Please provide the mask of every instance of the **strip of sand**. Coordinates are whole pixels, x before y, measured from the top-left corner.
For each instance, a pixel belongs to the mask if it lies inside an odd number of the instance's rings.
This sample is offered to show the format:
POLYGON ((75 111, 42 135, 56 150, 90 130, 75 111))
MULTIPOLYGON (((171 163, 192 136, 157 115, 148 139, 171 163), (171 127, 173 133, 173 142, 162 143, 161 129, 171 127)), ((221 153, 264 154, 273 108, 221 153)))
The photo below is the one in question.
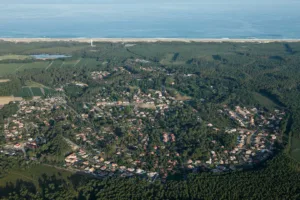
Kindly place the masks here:
POLYGON ((20 101, 23 99, 20 97, 6 96, 0 96, 0 105, 8 104, 9 102, 16 101, 20 101))
POLYGON ((196 42, 210 43, 219 42, 224 42, 245 43, 260 43, 281 42, 300 42, 300 39, 225 39, 227 38, 221 39, 192 39, 186 38, 188 39, 182 38, 0 38, 0 41, 2 41, 20 43, 43 42, 73 42, 90 43, 92 39, 94 43, 95 42, 110 42, 115 43, 144 42, 148 43, 163 42, 187 42, 185 43, 196 42))
POLYGON ((9 81, 11 80, 9 79, 0 79, 0 83, 10 82, 9 81))

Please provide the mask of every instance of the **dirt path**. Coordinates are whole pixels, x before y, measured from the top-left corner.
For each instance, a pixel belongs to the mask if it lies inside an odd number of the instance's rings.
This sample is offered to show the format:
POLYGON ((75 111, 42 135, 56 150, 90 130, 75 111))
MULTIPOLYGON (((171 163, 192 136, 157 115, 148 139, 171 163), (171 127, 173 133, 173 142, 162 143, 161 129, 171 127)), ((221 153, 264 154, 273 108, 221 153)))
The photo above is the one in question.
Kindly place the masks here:
POLYGON ((60 67, 61 69, 62 67, 63 66, 65 62, 63 62, 60 67))
POLYGON ((46 67, 45 71, 46 70, 50 67, 52 66, 53 62, 53 61, 46 67))
POLYGON ((16 72, 21 69, 24 65, 25 64, 22 65, 15 70, 15 72, 16 72))
POLYGON ((45 95, 45 92, 43 87, 40 87, 40 89, 43 95, 45 95))
POLYGON ((74 65, 73 67, 75 67, 81 60, 80 58, 74 65))
POLYGON ((32 87, 28 87, 32 95, 33 98, 34 94, 31 88, 32 87))

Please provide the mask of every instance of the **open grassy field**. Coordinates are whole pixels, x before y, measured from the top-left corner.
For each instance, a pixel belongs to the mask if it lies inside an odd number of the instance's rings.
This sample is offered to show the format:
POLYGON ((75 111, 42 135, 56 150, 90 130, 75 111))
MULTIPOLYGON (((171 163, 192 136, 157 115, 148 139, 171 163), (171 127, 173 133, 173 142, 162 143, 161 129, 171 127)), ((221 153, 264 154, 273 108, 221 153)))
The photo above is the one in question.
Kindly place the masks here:
POLYGON ((7 75, 7 74, 11 74, 15 73, 18 69, 22 67, 23 64, 21 63, 1 63, 0 66, 0 76, 7 75))
POLYGON ((41 62, 23 63, 1 63, 0 66, 0 75, 4 75, 13 74, 19 71, 25 70, 26 69, 37 68, 42 69, 46 67, 48 63, 47 61, 45 62, 41 62))
POLYGON ((191 97, 184 95, 179 94, 181 93, 177 93, 175 99, 181 101, 186 101, 191 99, 191 97))
POLYGON ((9 96, 0 96, 0 105, 8 104, 9 102, 14 101, 20 101, 23 99, 19 97, 9 96))
POLYGON ((42 84, 29 80, 27 80, 26 82, 25 80, 25 85, 29 87, 47 87, 42 84))
POLYGON ((292 138, 292 143, 290 151, 290 154, 292 157, 300 162, 300 139, 293 137, 292 138))
POLYGON ((9 55, 4 55, 0 56, 0 61, 3 60, 21 60, 32 59, 32 57, 28 55, 22 55, 8 54, 9 55))
POLYGON ((84 45, 74 46, 67 47, 59 46, 55 47, 41 48, 32 49, 23 51, 22 53, 27 54, 38 54, 42 53, 49 54, 71 54, 72 52, 80 50, 86 46, 90 46, 88 45, 86 45, 82 44, 84 45))
POLYGON ((30 166, 30 167, 26 169, 14 168, 10 170, 9 171, 7 175, 2 178, 0 178, 0 187, 5 187, 7 183, 11 183, 15 184, 17 180, 29 181, 34 183, 38 190, 39 189, 39 179, 43 179, 43 176, 48 176, 46 177, 54 176, 58 179, 62 179, 67 180, 69 176, 70 176, 74 173, 65 170, 61 170, 45 165, 37 164, 39 165, 30 166))
POLYGON ((280 106, 277 104, 273 101, 267 97, 257 92, 254 92, 253 95, 254 98, 263 106, 267 108, 274 108, 280 106))
POLYGON ((52 90, 47 88, 39 87, 30 87, 24 86, 26 87, 23 87, 20 91, 15 94, 15 96, 20 97, 24 97, 22 98, 29 97, 38 97, 46 95, 51 93, 52 92, 54 91, 52 90))
POLYGON ((103 62, 96 61, 96 59, 88 58, 78 58, 76 59, 69 59, 63 60, 57 59, 59 60, 48 60, 42 61, 42 60, 30 62, 31 63, 0 63, 0 76, 8 75, 17 73, 27 69, 33 69, 48 70, 52 68, 61 68, 80 67, 84 68, 87 67, 95 67, 103 62))

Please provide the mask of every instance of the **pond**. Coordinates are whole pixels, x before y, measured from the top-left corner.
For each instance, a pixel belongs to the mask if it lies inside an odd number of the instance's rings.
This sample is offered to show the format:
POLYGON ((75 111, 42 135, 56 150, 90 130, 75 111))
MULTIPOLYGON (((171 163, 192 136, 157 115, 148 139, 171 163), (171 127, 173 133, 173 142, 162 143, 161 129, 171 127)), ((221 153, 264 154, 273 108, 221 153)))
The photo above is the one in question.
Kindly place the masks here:
POLYGON ((68 58, 73 57, 68 55, 53 54, 49 55, 51 54, 37 54, 35 55, 31 55, 33 58, 38 59, 55 59, 64 58, 68 58))

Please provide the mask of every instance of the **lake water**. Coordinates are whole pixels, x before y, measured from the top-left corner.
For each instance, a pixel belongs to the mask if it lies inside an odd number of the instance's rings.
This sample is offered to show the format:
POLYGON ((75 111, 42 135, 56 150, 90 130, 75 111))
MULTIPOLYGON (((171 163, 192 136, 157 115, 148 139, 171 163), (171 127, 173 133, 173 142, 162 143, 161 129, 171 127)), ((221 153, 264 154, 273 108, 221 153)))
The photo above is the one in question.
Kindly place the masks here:
POLYGON ((59 55, 51 54, 53 55, 47 54, 40 54, 36 55, 31 55, 33 58, 38 59, 55 59, 64 58, 68 58, 72 56, 64 55, 59 55))
MULTIPOLYGON (((100 0, 97 2, 105 2, 93 4, 5 4, 5 0, 1 0, 0 5, 0 37, 17 37, 21 38, 25 37, 32 38, 36 37, 57 38, 85 38, 98 37, 121 38, 236 38, 253 38, 286 39, 291 38, 296 39, 300 38, 300 0, 250 0, 246 2, 239 0, 212 0, 208 1, 200 0, 179 0, 175 1, 167 0, 138 1, 130 0, 125 1, 117 0, 108 1, 100 0)), ((41 2, 32 0, 32 2, 41 2)), ((60 2, 55 0, 51 2, 60 2)))

